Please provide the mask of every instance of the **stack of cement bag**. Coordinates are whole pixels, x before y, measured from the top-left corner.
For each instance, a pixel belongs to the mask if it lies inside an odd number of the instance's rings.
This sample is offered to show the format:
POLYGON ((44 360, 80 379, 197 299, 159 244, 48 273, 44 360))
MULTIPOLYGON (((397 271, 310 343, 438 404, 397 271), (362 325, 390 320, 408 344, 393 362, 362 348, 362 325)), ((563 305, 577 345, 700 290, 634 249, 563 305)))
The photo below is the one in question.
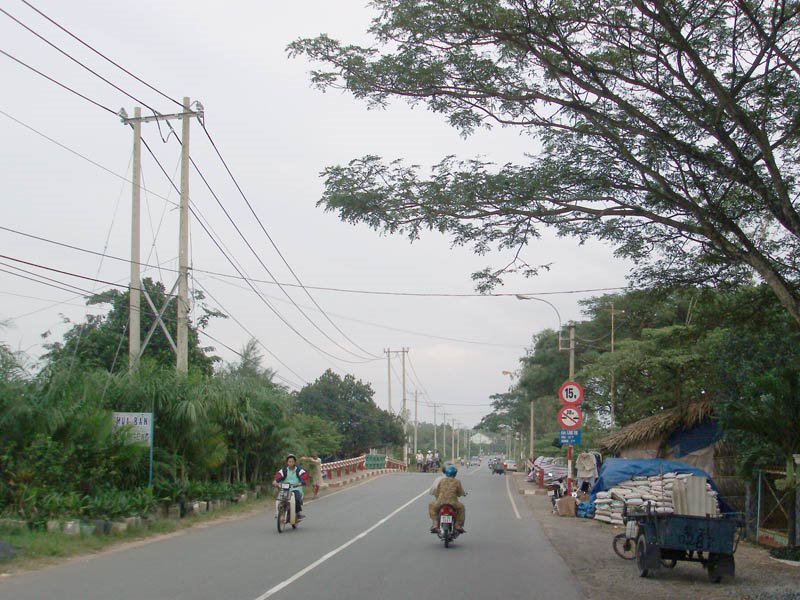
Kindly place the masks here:
POLYGON ((638 476, 618 484, 609 490, 596 493, 595 505, 595 519, 614 524, 622 525, 623 508, 627 506, 628 510, 645 507, 658 514, 676 514, 702 516, 720 516, 718 496, 704 477, 687 474, 670 473, 650 477, 638 476))

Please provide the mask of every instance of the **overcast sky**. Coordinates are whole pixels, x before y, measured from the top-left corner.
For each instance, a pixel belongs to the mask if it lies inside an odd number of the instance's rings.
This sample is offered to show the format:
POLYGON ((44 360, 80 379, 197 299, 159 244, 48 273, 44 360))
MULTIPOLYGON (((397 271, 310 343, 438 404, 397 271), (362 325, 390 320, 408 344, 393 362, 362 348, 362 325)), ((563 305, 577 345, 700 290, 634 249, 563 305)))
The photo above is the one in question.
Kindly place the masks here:
MULTIPOLYGON (((367 363, 330 342, 289 301, 276 284, 257 284, 266 299, 305 339, 337 358, 321 354, 288 327, 242 281, 206 272, 236 273, 196 221, 191 224, 192 287, 210 292, 209 304, 238 319, 214 320, 207 331, 233 349, 241 349, 252 333, 264 346, 264 362, 296 389, 330 368, 371 383, 379 406, 387 407, 387 365, 383 350, 409 348, 407 395, 413 420, 413 390, 420 390, 419 419, 433 421, 433 402, 470 427, 489 411, 489 395, 507 390, 510 379, 502 371, 515 371, 534 332, 559 326, 556 310, 542 302, 523 302, 510 297, 442 297, 435 294, 473 294, 472 271, 508 263, 509 255, 475 256, 469 248, 451 248, 449 237, 431 232, 415 243, 346 224, 316 206, 323 189, 320 171, 368 153, 430 167, 444 156, 479 157, 499 163, 524 162, 536 143, 514 130, 494 129, 463 139, 438 115, 397 102, 385 110, 373 111, 347 94, 311 89, 308 62, 287 58, 286 45, 297 38, 325 33, 346 41, 363 42, 373 11, 361 0, 287 2, 81 1, 32 0, 32 4, 89 44, 171 98, 201 100, 210 133, 279 250, 305 285, 349 290, 430 293, 427 297, 309 290, 330 319, 353 341, 376 358, 367 363)), ((2 167, 2 227, 109 255, 103 258, 0 230, 3 255, 105 281, 127 283, 129 264, 110 257, 130 257, 130 168, 133 134, 118 118, 0 54, 0 163, 2 167)), ((530 264, 552 263, 553 269, 532 280, 511 276, 497 292, 537 294, 555 306, 563 322, 581 318, 579 299, 601 294, 571 291, 624 286, 629 265, 613 257, 611 247, 546 236, 526 249, 521 257, 530 264)), ((79 322, 89 310, 78 295, 0 271, 0 320, 8 321, 0 340, 36 358, 42 351, 42 332, 58 340, 66 329, 62 315, 79 322)), ((80 67, 5 15, 0 13, 0 49, 114 112, 124 107, 131 116, 138 103, 80 67)), ((145 150, 142 225, 143 262, 164 267, 143 272, 172 286, 177 260, 177 195, 145 150)), ((238 226, 278 282, 296 283, 232 184, 198 123, 191 124, 191 155, 238 226)), ((3 0, 0 7, 140 101, 165 114, 180 108, 108 63, 17 0, 3 0)), ((270 281, 271 277, 249 250, 194 170, 190 188, 191 201, 250 279, 270 281)), ((167 128, 143 124, 143 136, 177 183, 180 147, 173 136, 164 144, 167 128)), ((365 356, 328 322, 302 290, 285 288, 307 315, 338 344, 365 356)), ((109 286, 1 259, 5 263, 98 293, 109 286)), ((401 403, 400 358, 393 360, 392 403, 396 411, 401 403)), ((235 361, 236 354, 205 339, 225 361, 235 361)))

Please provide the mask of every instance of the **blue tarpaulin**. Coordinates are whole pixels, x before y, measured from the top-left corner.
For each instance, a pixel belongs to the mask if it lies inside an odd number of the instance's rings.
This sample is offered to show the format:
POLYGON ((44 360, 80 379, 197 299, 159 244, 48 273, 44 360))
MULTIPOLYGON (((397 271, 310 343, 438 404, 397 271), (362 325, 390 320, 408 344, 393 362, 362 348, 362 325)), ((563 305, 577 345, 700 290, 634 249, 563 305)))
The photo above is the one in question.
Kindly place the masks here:
POLYGON ((718 441, 723 438, 723 432, 717 420, 706 419, 688 430, 682 430, 674 432, 669 438, 668 443, 672 448, 674 457, 678 458, 706 447, 718 441))
MULTIPOLYGON (((595 501, 597 492, 609 490, 621 482, 631 479, 636 476, 649 476, 660 475, 671 472, 678 473, 688 473, 705 477, 714 491, 720 492, 711 477, 702 469, 682 462, 663 459, 637 459, 609 458, 603 463, 594 486, 591 491, 591 502, 595 501)), ((734 512, 732 508, 726 504, 720 494, 719 499, 721 512, 734 512)))

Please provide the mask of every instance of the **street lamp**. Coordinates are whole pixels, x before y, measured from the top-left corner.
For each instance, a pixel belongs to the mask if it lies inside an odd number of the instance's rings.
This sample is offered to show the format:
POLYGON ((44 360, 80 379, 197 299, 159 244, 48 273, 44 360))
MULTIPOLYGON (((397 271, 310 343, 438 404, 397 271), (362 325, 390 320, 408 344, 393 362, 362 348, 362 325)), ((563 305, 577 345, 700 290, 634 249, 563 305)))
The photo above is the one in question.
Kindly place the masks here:
MULTIPOLYGON (((529 403, 530 417, 529 445, 529 452, 531 460, 535 459, 534 458, 534 443, 535 439, 534 424, 534 403, 532 398, 529 403)), ((503 370, 502 374, 510 376, 513 382, 516 373, 507 370, 503 370)))
POLYGON ((563 328, 561 316, 557 308, 550 302, 544 299, 533 296, 528 296, 520 294, 515 294, 515 297, 519 300, 534 300, 542 302, 546 304, 552 308, 556 314, 558 321, 559 326, 558 333, 558 350, 561 351, 569 350, 569 347, 562 347, 562 340, 561 333, 563 328))

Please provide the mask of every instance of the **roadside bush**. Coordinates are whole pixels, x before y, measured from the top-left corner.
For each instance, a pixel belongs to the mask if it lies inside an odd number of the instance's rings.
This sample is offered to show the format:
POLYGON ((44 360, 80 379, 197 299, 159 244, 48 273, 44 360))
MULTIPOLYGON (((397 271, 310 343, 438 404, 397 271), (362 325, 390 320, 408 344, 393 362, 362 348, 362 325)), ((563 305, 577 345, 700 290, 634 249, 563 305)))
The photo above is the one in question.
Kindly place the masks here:
POLYGON ((790 548, 775 548, 770 550, 770 555, 778 559, 796 561, 800 561, 800 546, 790 548))

